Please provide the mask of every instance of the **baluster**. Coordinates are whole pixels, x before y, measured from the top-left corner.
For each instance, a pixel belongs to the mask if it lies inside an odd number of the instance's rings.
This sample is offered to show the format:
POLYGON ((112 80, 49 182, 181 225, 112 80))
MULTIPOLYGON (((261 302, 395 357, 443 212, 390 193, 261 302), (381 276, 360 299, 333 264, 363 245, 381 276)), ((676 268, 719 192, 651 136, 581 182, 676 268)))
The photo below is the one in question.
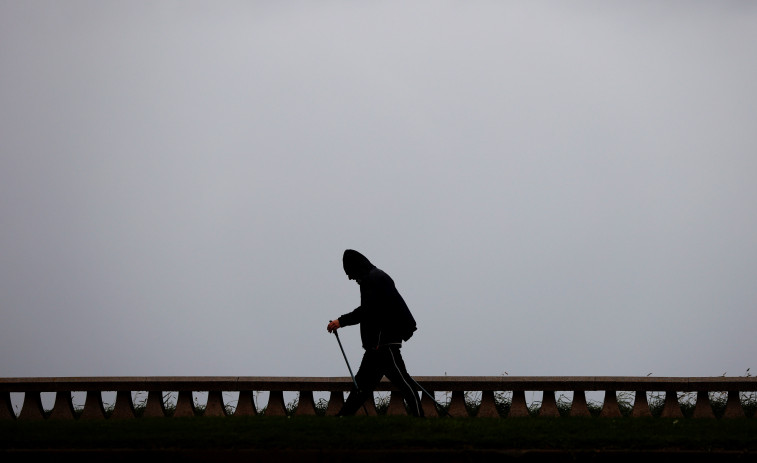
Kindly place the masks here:
POLYGON ((283 391, 270 391, 269 398, 265 413, 266 416, 286 416, 286 407, 283 395, 283 391))
POLYGON ((464 391, 457 390, 452 392, 448 413, 454 417, 468 417, 469 415, 465 403, 464 391))
POLYGON ((196 411, 193 398, 193 391, 187 390, 180 390, 178 393, 177 400, 174 411, 172 417, 182 418, 183 417, 192 417, 196 416, 196 411))
POLYGON ((340 411, 344 404, 344 395, 343 391, 331 391, 326 413, 327 416, 334 416, 340 411))
POLYGON ((741 418, 745 417, 745 413, 741 404, 740 395, 740 391, 728 391, 728 396, 724 413, 722 418, 741 418))
POLYGON ((652 417, 647 398, 647 391, 635 391, 635 395, 634 404, 631 413, 631 417, 652 417))
POLYGON ((164 417, 166 416, 164 403, 163 402, 162 391, 149 391, 145 406, 144 411, 142 415, 143 418, 160 417, 164 417))
POLYGON ((57 391, 55 397, 55 402, 51 413, 48 419, 72 420, 75 419, 75 413, 71 391, 57 391))
POLYGON ((10 392, 0 392, 0 420, 13 420, 17 419, 16 415, 13 409, 10 394, 10 392))
POLYGON ((208 391, 208 396, 205 409, 203 416, 213 417, 222 416, 226 416, 227 414, 223 401, 222 391, 214 390, 212 391, 208 391))
POLYGON ((617 399, 617 394, 615 390, 606 390, 605 393, 602 409, 599 416, 603 418, 617 418, 622 416, 617 399))
POLYGON ((79 417, 82 420, 98 420, 105 419, 105 413, 102 399, 102 395, 100 391, 94 391, 90 390, 86 392, 86 397, 83 411, 79 417))
POLYGON ((400 391, 391 391, 389 404, 386 413, 388 415, 407 415, 407 411, 405 407, 404 402, 402 395, 400 391))
POLYGON ((586 395, 584 390, 579 390, 577 391, 573 391, 573 398, 571 406, 569 415, 573 417, 589 417, 591 416, 586 399, 586 395))
POLYGON ((682 410, 678 401, 677 392, 668 390, 669 391, 665 391, 665 400, 663 408, 661 415, 662 418, 683 418, 682 410))
POLYGON ((543 391, 542 403, 537 416, 546 417, 559 417, 559 411, 557 407, 555 395, 555 391, 543 391))
POLYGON ((356 415, 363 416, 376 416, 378 415, 375 402, 374 396, 371 394, 361 407, 360 407, 356 413, 356 415), (366 412, 367 409, 367 414, 366 412))
POLYGON ((500 417, 499 413, 497 409, 494 395, 494 391, 486 390, 481 391, 481 403, 478 412, 476 416, 483 418, 498 418, 500 417))
POLYGON ((234 416, 254 416, 258 414, 257 410, 254 403, 254 398, 253 391, 239 391, 239 396, 236 408, 235 409, 234 416))
MULTIPOLYGON (((423 411, 426 418, 435 418, 440 416, 444 414, 444 412, 440 412, 432 399, 425 393, 421 393, 421 406, 423 411)), ((435 397, 435 391, 427 391, 430 395, 435 397)))
POLYGON ((708 391, 697 391, 697 398, 695 408, 692 417, 695 418, 715 418, 715 417, 709 397, 708 391))
POLYGON ((135 416, 132 398, 131 391, 117 391, 115 404, 110 416, 109 419, 133 419, 135 416))
POLYGON ((511 405, 508 417, 529 417, 530 415, 528 407, 526 402, 525 395, 525 391, 513 391, 511 405))
POLYGON ((299 391, 299 398, 297 407, 295 411, 295 415, 305 415, 310 416, 316 414, 315 404, 313 395, 313 391, 299 391))
POLYGON ((32 392, 28 391, 25 392, 21 410, 21 411, 17 419, 35 421, 44 419, 44 410, 42 404, 40 392, 32 392))

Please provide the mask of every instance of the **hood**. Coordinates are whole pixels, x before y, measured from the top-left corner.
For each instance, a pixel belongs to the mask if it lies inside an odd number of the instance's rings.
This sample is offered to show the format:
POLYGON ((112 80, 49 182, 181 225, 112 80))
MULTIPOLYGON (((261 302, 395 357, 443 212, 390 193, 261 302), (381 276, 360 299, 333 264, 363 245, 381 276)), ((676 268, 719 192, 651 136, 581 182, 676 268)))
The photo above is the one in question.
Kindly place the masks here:
POLYGON ((344 252, 343 259, 343 266, 346 274, 352 278, 360 277, 366 274, 375 267, 364 255, 354 250, 348 249, 344 252))

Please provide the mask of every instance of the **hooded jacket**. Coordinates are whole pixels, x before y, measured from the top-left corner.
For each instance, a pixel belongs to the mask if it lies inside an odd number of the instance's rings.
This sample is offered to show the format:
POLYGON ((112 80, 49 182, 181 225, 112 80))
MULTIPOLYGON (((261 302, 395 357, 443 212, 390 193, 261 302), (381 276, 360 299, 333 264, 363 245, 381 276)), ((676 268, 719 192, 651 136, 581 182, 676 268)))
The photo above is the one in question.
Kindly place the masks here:
POLYGON ((360 324, 361 341, 366 350, 373 349, 386 344, 400 343, 409 339, 417 329, 416 323, 406 303, 397 290, 391 277, 371 263, 366 257, 356 251, 347 249, 343 257, 343 264, 345 272, 349 277, 357 280, 360 286, 361 305, 351 312, 338 317, 341 326, 360 324))

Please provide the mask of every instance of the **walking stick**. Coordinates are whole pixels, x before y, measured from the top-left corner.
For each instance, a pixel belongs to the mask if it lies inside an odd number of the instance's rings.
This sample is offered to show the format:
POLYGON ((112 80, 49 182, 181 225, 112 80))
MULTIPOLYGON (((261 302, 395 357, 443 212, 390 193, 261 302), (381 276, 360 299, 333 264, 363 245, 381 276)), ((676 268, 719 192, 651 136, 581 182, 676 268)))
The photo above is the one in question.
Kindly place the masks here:
MULTIPOLYGON (((359 388, 352 371, 349 363, 338 334, 337 329, 333 331, 337 339, 339 346, 344 358, 351 376, 353 383, 357 392, 360 393, 359 388)), ((363 402, 363 408, 367 416, 368 414, 367 408, 363 402)))

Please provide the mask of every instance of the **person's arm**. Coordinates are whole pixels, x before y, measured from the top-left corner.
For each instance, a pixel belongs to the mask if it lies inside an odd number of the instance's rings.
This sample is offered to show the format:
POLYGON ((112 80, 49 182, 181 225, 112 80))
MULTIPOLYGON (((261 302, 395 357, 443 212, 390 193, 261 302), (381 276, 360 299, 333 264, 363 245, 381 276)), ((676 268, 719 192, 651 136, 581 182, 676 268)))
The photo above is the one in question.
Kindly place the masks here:
POLYGON ((342 327, 358 324, 362 319, 365 310, 361 306, 349 313, 345 314, 334 320, 331 320, 327 326, 327 331, 330 333, 342 327))

